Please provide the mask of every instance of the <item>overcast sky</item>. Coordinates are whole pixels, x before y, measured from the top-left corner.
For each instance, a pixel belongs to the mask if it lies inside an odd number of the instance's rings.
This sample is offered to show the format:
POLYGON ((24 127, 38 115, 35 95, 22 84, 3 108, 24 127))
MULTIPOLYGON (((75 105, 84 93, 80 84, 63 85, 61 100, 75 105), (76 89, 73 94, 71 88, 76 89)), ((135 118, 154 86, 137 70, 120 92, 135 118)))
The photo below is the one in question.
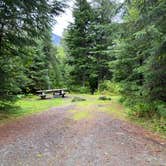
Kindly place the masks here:
MULTIPOLYGON (((73 22, 72 12, 72 8, 74 4, 74 0, 69 0, 68 4, 69 6, 70 7, 66 8, 65 13, 62 14, 56 18, 57 22, 55 26, 53 28, 53 33, 58 34, 56 35, 62 36, 64 29, 68 27, 66 26, 68 26, 70 22, 73 22)), ((118 0, 116 1, 122 2, 125 0, 118 0)))
POLYGON ((66 26, 70 25, 68 24, 73 21, 72 12, 72 8, 74 4, 74 3, 73 1, 69 1, 68 3, 69 7, 67 9, 66 7, 65 13, 63 13, 59 16, 56 18, 57 22, 55 26, 53 28, 53 33, 58 34, 56 35, 62 36, 64 29, 68 27, 66 26))

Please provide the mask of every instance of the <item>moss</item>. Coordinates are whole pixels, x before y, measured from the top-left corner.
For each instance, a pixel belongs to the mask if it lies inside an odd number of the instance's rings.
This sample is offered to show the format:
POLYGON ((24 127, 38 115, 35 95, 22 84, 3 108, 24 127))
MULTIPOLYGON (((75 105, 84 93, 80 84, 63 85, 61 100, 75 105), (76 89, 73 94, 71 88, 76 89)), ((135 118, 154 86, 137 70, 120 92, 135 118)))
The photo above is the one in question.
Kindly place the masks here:
POLYGON ((78 112, 74 113, 73 118, 75 120, 79 120, 86 119, 90 117, 90 115, 88 111, 80 111, 82 112, 78 112))

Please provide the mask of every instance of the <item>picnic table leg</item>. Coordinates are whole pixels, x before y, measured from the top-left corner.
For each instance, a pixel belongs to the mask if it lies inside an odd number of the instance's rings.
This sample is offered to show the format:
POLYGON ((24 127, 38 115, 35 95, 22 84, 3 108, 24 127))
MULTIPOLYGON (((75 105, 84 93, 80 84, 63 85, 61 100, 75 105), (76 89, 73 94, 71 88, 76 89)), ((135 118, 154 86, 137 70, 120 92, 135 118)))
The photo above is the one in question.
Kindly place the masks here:
POLYGON ((40 99, 45 99, 46 98, 46 94, 42 94, 40 97, 42 98, 40 99))
POLYGON ((53 92, 53 99, 55 96, 55 92, 53 92))

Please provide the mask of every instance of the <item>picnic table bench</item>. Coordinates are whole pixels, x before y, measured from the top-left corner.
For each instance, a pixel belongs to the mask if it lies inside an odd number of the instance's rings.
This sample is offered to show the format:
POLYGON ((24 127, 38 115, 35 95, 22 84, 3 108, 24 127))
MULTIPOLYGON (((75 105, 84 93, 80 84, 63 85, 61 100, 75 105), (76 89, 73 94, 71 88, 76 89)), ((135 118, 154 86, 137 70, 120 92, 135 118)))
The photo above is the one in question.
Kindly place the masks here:
POLYGON ((67 89, 63 88, 65 89, 56 89, 42 90, 37 91, 37 94, 42 98, 40 99, 45 99, 46 98, 48 93, 52 93, 54 98, 56 95, 57 97, 57 95, 62 97, 63 98, 64 98, 67 91, 67 89))

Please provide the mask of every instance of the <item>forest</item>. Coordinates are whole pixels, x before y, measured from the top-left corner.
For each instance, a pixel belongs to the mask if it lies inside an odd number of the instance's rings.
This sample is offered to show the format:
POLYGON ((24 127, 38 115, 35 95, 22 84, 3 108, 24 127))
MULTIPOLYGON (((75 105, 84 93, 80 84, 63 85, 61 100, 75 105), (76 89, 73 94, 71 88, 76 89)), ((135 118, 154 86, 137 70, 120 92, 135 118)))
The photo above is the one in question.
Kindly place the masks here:
POLYGON ((59 88, 67 88, 74 93, 101 94, 117 94, 121 96, 120 102, 130 109, 129 115, 141 118, 157 119, 162 122, 161 128, 165 131, 166 105, 166 8, 166 0, 126 0, 122 2, 113 0, 94 0, 90 1, 84 0, 76 0, 73 9, 73 16, 74 20, 63 33, 63 38, 60 46, 55 46, 51 39, 52 27, 56 22, 56 16, 60 15, 69 6, 65 1, 51 0, 53 1, 39 0, 35 1, 17 0, 1 0, 0 3, 0 111, 10 110, 21 95, 35 94, 37 90, 59 88))
POLYGON ((0 0, 0 166, 7 166, 160 166, 166 166, 166 0, 0 0), (58 35, 57 25, 61 25, 62 34, 58 35), (66 27, 64 20, 68 22, 66 27))

